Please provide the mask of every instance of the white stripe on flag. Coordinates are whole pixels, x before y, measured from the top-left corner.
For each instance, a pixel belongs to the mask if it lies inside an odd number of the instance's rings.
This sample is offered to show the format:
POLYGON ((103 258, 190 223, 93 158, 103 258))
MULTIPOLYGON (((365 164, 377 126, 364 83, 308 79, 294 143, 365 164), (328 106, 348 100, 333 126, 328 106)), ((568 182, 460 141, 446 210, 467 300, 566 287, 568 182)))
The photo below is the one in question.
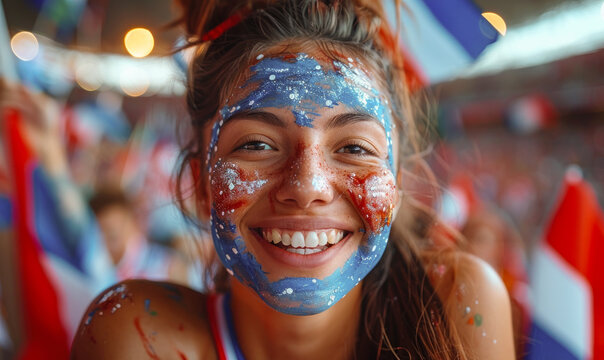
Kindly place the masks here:
MULTIPOLYGON (((457 41, 441 24, 421 0, 405 0, 405 7, 409 9, 401 10, 402 34, 402 42, 415 61, 421 68, 430 83, 435 83, 449 79, 470 64, 473 60, 465 50, 457 41)), ((385 9, 392 24, 396 16, 393 1, 384 1, 385 9)))
POLYGON ((536 252, 533 264, 532 281, 534 300, 534 321, 576 356, 580 359, 591 359, 593 345, 592 300, 592 292, 589 283, 556 252, 546 244, 542 244, 536 252))

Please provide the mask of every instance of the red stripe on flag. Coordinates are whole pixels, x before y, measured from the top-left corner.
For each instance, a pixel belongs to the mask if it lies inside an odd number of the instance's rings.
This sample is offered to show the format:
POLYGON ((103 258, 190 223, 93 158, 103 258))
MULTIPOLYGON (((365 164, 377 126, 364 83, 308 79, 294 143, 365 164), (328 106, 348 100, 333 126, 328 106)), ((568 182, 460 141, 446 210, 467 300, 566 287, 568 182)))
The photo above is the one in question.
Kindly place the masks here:
POLYGON ((604 260, 604 217, 599 207, 595 193, 589 184, 579 179, 571 179, 567 176, 564 192, 557 209, 554 214, 546 234, 546 241, 557 253, 583 276, 591 286, 593 297, 593 327, 594 331, 593 338, 594 342, 593 359, 599 359, 604 358, 604 260))
POLYGON ((5 130, 5 142, 10 162, 10 171, 13 182, 15 238, 18 256, 17 263, 21 295, 25 336, 23 348, 19 350, 19 358, 24 359, 66 359, 69 355, 69 340, 59 312, 59 301, 55 290, 41 262, 44 255, 41 249, 35 232, 34 221, 32 174, 35 164, 35 159, 23 136, 21 128, 21 117, 18 111, 10 109, 5 111, 4 116, 5 130))

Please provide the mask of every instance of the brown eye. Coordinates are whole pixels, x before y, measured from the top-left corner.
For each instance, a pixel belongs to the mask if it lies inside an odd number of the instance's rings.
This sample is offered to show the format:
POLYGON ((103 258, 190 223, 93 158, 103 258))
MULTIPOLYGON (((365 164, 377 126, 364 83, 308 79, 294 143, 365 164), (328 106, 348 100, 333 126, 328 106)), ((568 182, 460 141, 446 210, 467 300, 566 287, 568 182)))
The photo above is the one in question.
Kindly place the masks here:
POLYGON ((342 153, 356 155, 373 155, 374 153, 368 150, 362 146, 357 144, 350 144, 345 146, 344 146, 337 151, 338 153, 342 153))
POLYGON ((244 144, 237 149, 238 150, 253 151, 259 151, 274 150, 274 148, 264 142, 260 141, 251 141, 244 144))

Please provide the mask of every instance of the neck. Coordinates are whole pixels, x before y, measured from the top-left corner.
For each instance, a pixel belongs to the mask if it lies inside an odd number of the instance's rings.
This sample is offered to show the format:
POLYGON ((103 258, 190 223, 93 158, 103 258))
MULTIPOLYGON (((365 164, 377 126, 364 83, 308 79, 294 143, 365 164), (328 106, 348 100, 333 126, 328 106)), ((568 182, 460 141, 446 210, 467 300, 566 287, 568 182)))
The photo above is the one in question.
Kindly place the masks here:
POLYGON ((286 359, 291 360, 324 358, 327 353, 331 360, 351 358, 354 350, 361 311, 361 286, 356 286, 344 298, 327 310, 319 314, 307 316, 299 316, 283 314, 271 308, 263 302, 255 292, 234 279, 231 282, 231 304, 238 342, 247 359, 286 359))

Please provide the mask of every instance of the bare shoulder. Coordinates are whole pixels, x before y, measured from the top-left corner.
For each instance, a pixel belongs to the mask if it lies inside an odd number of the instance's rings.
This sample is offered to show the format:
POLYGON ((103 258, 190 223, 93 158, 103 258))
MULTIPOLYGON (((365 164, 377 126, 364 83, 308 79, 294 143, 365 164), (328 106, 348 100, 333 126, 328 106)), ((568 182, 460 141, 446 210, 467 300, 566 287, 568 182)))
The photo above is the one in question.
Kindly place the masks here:
POLYGON ((102 292, 89 306, 81 321, 72 346, 71 359, 132 359, 139 358, 162 359, 215 359, 216 355, 205 309, 206 300, 204 295, 186 287, 169 283, 143 280, 128 280, 119 283, 102 292))
POLYGON ((466 347, 480 359, 491 359, 502 360, 515 359, 511 307, 509 297, 506 289, 501 279, 494 269, 484 261, 470 254, 459 252, 453 252, 439 258, 439 263, 433 263, 432 268, 427 270, 438 294, 444 304, 448 318, 452 321, 466 347))

